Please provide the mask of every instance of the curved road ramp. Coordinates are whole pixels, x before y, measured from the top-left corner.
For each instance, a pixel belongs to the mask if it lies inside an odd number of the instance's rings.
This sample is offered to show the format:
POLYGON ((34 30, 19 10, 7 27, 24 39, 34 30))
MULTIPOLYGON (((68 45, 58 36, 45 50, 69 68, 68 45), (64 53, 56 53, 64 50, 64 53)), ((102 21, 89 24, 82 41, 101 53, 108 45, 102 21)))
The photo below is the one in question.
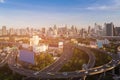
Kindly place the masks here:
POLYGON ((111 53, 109 53, 110 57, 111 55, 113 59, 108 63, 98 67, 92 68, 93 67, 94 67, 95 62, 95 58, 93 54, 90 50, 85 47, 77 46, 73 46, 69 44, 66 44, 65 46, 63 55, 56 61, 54 63, 40 71, 36 71, 38 72, 32 70, 24 69, 23 67, 15 66, 17 64, 15 60, 18 51, 16 49, 16 53, 15 51, 10 54, 9 57, 7 57, 8 66, 11 67, 9 68, 15 72, 28 77, 33 77, 43 79, 47 79, 62 78, 66 78, 83 77, 89 75, 93 75, 101 73, 108 71, 112 69, 118 65, 120 64, 119 62, 119 58, 111 53), (88 70, 81 70, 69 72, 58 72, 64 64, 66 64, 71 58, 73 53, 74 47, 76 47, 86 52, 89 56, 89 60, 87 66, 88 64, 88 70))

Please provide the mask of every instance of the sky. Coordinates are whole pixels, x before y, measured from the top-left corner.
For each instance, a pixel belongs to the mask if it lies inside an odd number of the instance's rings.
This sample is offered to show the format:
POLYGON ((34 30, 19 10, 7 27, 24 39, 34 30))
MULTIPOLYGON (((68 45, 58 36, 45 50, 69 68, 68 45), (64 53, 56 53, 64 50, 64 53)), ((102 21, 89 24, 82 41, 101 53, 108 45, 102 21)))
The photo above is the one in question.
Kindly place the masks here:
POLYGON ((61 26, 69 25, 68 26, 74 25, 78 27, 88 27, 89 25, 93 27, 94 23, 98 23, 98 24, 102 25, 106 22, 112 22, 116 25, 114 26, 120 26, 120 0, 0 0, 0 26, 14 27, 18 28, 19 27, 37 27, 35 28, 44 27, 50 27, 54 25, 61 26))

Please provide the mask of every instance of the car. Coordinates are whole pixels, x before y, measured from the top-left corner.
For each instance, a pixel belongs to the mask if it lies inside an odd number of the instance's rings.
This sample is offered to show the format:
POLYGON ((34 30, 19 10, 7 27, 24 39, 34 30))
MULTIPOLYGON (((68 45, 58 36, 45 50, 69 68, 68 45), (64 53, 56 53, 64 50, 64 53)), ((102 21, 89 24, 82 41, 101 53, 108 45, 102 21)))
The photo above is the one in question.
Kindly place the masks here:
POLYGON ((117 64, 113 64, 113 67, 117 66, 115 65, 117 64))
POLYGON ((99 70, 95 69, 94 72, 95 70, 95 72, 99 70))
POLYGON ((17 63, 16 65, 20 67, 23 66, 17 63))
POLYGON ((85 74, 88 74, 88 71, 85 71, 85 74))
POLYGON ((75 71, 76 73, 80 73, 80 71, 75 71))
POLYGON ((15 64, 12 66, 16 67, 18 65, 15 64))
POLYGON ((17 68, 21 68, 16 64, 12 65, 17 68))
POLYGON ((112 59, 112 61, 117 61, 113 59, 112 59))
POLYGON ((106 71, 103 69, 101 69, 101 71, 106 71))
POLYGON ((110 52, 106 52, 109 54, 110 54, 110 52))
POLYGON ((110 65, 106 64, 106 67, 112 67, 110 65))
POLYGON ((56 75, 54 74, 49 72, 47 74, 52 76, 56 75))
POLYGON ((120 60, 116 60, 119 61, 120 61, 120 60))
POLYGON ((66 72, 61 73, 65 76, 67 76, 69 74, 66 72))
POLYGON ((37 75, 40 74, 38 73, 40 72, 36 72, 32 74, 37 75))

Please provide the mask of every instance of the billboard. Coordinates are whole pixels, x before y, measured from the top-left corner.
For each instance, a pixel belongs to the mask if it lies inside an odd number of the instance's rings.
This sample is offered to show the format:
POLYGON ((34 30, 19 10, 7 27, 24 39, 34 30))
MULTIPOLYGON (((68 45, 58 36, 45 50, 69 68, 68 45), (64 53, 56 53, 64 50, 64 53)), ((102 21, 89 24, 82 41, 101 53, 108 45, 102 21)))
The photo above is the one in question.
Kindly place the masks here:
POLYGON ((34 60, 34 52, 33 52, 26 50, 20 50, 19 54, 19 58, 18 56, 19 60, 32 64, 34 64, 35 60, 34 62, 35 58, 34 60))
POLYGON ((103 46, 103 41, 101 40, 97 40, 97 44, 98 48, 102 48, 103 46))

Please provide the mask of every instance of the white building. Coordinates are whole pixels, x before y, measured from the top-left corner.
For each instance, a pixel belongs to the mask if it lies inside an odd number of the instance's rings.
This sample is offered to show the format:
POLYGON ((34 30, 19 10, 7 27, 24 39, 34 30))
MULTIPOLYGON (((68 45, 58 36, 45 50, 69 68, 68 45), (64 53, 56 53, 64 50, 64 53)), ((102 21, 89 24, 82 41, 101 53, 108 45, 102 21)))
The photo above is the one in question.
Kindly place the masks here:
POLYGON ((110 43, 108 39, 105 39, 101 40, 97 40, 97 44, 98 48, 102 48, 103 46, 103 44, 109 44, 110 43))
POLYGON ((63 48, 63 42, 59 42, 58 45, 59 48, 63 48))
POLYGON ((33 52, 37 53, 44 52, 48 50, 48 45, 46 44, 41 44, 37 46, 33 46, 33 52))
POLYGON ((26 49, 30 47, 30 45, 28 44, 22 44, 22 48, 26 48, 26 49))
POLYGON ((38 46, 39 43, 40 42, 38 41, 42 39, 37 36, 32 36, 34 37, 30 38, 30 46, 38 46))
POLYGON ((49 44, 49 50, 54 50, 63 49, 63 42, 59 42, 56 44, 49 44))
POLYGON ((103 31, 102 26, 99 25, 95 23, 95 28, 94 28, 96 36, 102 36, 103 35, 103 31))

